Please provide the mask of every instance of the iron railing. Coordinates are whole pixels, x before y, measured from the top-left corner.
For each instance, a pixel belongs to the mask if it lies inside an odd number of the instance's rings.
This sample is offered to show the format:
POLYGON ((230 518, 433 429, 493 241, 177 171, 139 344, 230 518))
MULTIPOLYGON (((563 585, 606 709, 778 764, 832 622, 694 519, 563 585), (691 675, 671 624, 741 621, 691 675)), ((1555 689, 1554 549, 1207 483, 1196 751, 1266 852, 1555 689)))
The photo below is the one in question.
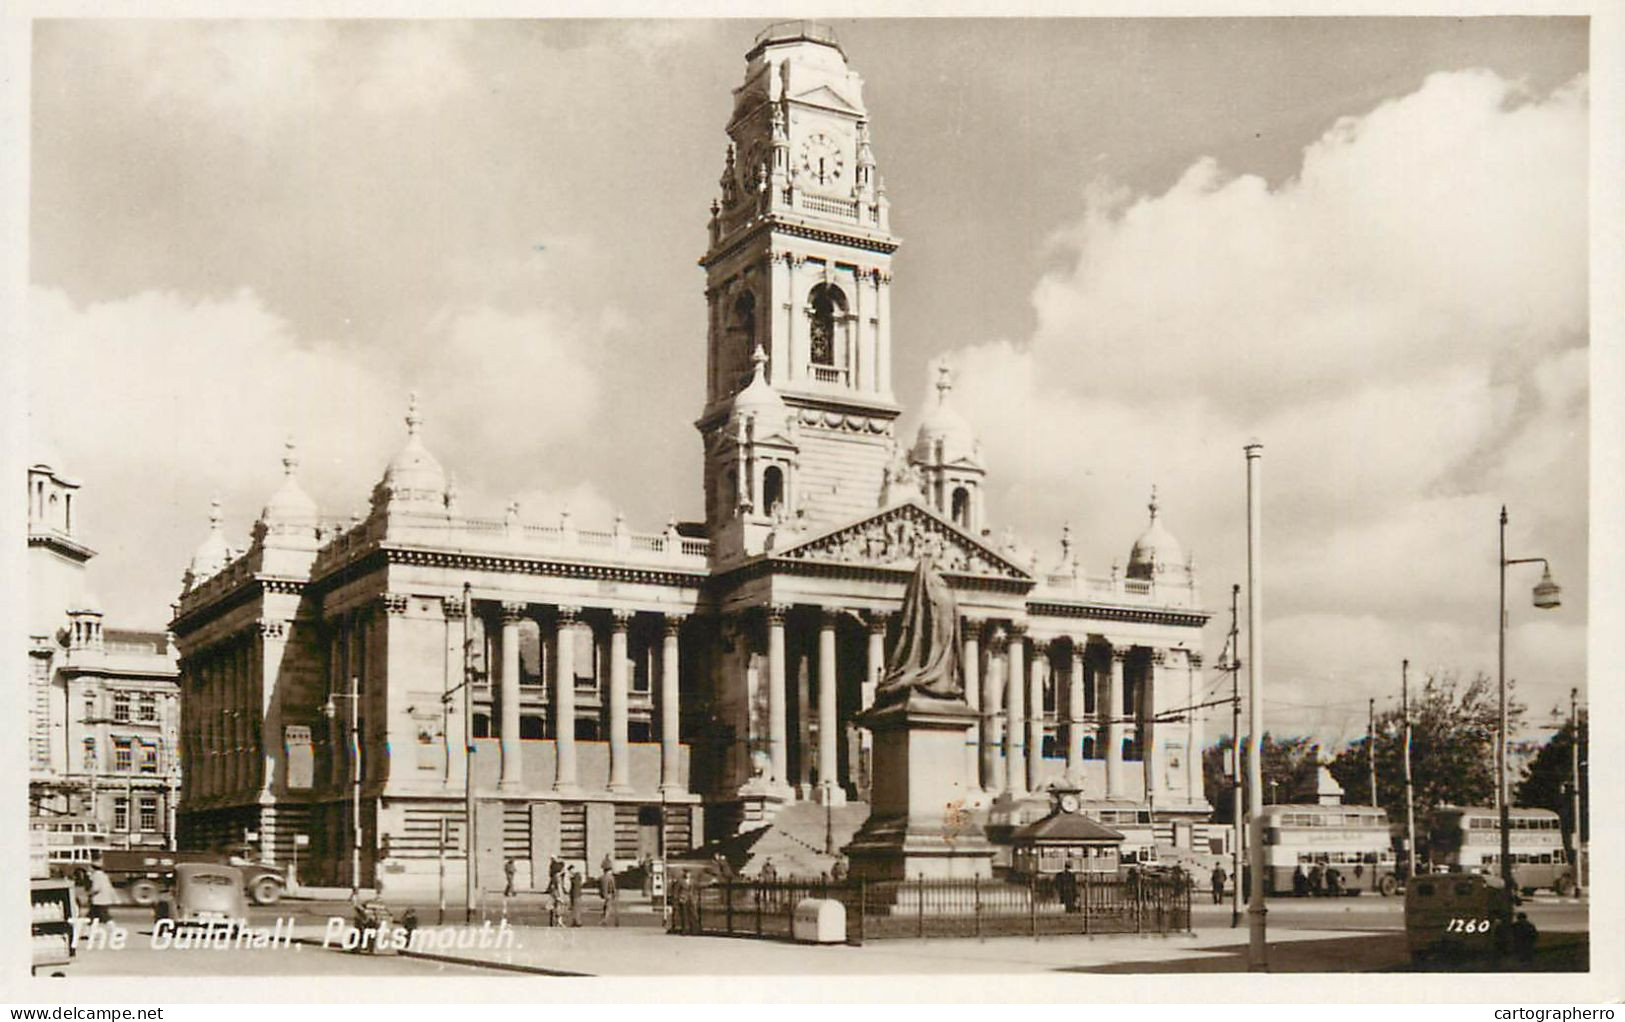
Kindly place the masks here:
POLYGON ((1079 874, 1074 898, 1064 899, 1054 876, 1015 881, 996 879, 925 879, 894 881, 829 880, 725 881, 693 892, 693 925, 701 934, 790 939, 796 905, 805 898, 834 899, 846 908, 848 943, 860 944, 873 939, 1186 932, 1191 928, 1190 885, 1176 877, 1079 874))

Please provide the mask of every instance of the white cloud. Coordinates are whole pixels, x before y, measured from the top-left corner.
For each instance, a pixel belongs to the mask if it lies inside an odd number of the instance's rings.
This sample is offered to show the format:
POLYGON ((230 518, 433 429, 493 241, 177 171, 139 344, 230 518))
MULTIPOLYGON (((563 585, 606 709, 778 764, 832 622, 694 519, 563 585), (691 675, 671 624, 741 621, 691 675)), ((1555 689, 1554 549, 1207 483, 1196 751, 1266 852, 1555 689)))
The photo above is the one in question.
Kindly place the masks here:
POLYGON ((993 511, 1046 542, 1061 518, 1071 519, 1093 572, 1125 557, 1150 483, 1158 483, 1167 523, 1197 553, 1209 604, 1244 575, 1243 443, 1253 434, 1265 440, 1266 601, 1271 672, 1280 684, 1280 720, 1332 736, 1344 727, 1326 692, 1357 701, 1390 689, 1401 658, 1467 671, 1494 669, 1495 513, 1503 501, 1515 508, 1509 543, 1534 546, 1565 568, 1572 603, 1561 618, 1514 624, 1529 684, 1558 691, 1583 675, 1587 398, 1586 91, 1583 79, 1539 98, 1487 71, 1434 74, 1415 92, 1338 122, 1305 150, 1300 172, 1277 187, 1199 159, 1162 195, 1132 195, 1105 181, 1085 186, 1083 212, 1050 240, 1073 259, 1033 288, 1037 326, 1029 339, 992 341, 954 354, 962 369, 956 396, 984 438, 994 489, 993 511))
POLYGON ((207 502, 217 495, 226 502, 228 531, 239 545, 280 478, 283 439, 291 434, 299 446, 301 480, 328 517, 341 518, 366 505, 370 487, 404 438, 405 392, 419 388, 426 444, 459 479, 466 512, 495 515, 517 493, 526 508, 570 503, 582 522, 607 523, 614 513, 591 486, 537 490, 549 480, 545 459, 592 427, 600 393, 591 365, 593 323, 577 328, 546 311, 500 312, 481 306, 448 314, 428 327, 422 342, 401 348, 399 360, 379 363, 368 353, 303 342, 248 289, 222 299, 192 301, 166 292, 147 292, 119 301, 77 307, 60 291, 36 287, 31 294, 29 328, 31 441, 62 459, 59 467, 87 483, 81 529, 105 565, 96 584, 115 618, 160 625, 172 588, 205 529, 207 502))

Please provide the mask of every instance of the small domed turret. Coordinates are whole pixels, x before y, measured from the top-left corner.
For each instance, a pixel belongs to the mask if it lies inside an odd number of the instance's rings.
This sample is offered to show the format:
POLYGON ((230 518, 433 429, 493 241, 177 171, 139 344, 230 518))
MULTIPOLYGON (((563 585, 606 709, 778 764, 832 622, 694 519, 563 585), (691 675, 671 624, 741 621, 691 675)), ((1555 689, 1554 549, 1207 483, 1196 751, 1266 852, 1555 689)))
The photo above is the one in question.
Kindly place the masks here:
POLYGON ((927 412, 918 429, 912 455, 915 462, 935 464, 937 447, 941 444, 941 463, 950 463, 967 458, 974 462, 980 463, 980 447, 975 431, 948 399, 952 389, 952 371, 946 363, 938 365, 937 401, 927 412))
POLYGON ((285 451, 282 461, 284 469, 284 481, 262 510, 260 521, 269 532, 277 534, 303 530, 314 532, 318 522, 319 512, 316 503, 303 489, 296 478, 296 470, 299 464, 294 441, 290 436, 285 442, 285 451))
POLYGON ((732 400, 731 416, 737 421, 754 413, 761 422, 782 426, 789 413, 787 407, 779 394, 766 379, 765 368, 768 357, 759 343, 751 354, 752 377, 748 384, 732 400))
POLYGON ((1148 527, 1133 545, 1125 574, 1129 579, 1188 582, 1188 563, 1180 544, 1164 526, 1159 518, 1159 506, 1154 486, 1149 504, 1150 520, 1148 527), (1168 578, 1169 573, 1178 573, 1175 579, 1168 578))
POLYGON ((215 575, 232 561, 233 554, 222 532, 222 504, 216 497, 210 503, 210 531, 194 553, 186 573, 185 584, 188 589, 215 575))
POLYGON ((373 492, 373 507, 386 503, 431 510, 445 510, 446 475, 440 464, 424 446, 418 433, 422 420, 417 411, 417 394, 409 395, 409 409, 405 419, 408 429, 408 441, 391 462, 373 492))

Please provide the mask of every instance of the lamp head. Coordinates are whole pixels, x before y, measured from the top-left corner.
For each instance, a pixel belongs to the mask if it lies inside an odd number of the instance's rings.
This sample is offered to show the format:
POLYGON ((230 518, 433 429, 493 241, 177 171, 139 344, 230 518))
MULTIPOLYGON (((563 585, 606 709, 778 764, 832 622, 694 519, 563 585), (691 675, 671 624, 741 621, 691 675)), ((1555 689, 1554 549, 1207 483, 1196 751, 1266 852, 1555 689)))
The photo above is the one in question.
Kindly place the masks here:
POLYGON ((1560 587, 1552 580, 1549 566, 1544 569, 1541 581, 1533 587, 1533 603, 1537 608, 1548 609, 1556 608, 1561 605, 1560 596, 1560 587))
POLYGON ((334 700, 331 695, 327 699, 322 708, 322 712, 327 718, 331 719, 336 716, 336 708, 334 700))

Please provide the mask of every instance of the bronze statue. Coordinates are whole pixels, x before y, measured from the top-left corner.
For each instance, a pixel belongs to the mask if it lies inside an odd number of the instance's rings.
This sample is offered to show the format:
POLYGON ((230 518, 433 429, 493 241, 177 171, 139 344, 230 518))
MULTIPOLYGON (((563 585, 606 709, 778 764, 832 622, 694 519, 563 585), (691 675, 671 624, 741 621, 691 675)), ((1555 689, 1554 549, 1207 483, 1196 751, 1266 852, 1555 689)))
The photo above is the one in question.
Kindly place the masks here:
POLYGON ((964 700, 964 683, 960 660, 961 652, 960 622, 954 595, 928 554, 921 557, 906 591, 901 611, 901 626, 896 642, 890 650, 886 671, 877 687, 876 706, 905 701, 913 693, 936 699, 964 700))

